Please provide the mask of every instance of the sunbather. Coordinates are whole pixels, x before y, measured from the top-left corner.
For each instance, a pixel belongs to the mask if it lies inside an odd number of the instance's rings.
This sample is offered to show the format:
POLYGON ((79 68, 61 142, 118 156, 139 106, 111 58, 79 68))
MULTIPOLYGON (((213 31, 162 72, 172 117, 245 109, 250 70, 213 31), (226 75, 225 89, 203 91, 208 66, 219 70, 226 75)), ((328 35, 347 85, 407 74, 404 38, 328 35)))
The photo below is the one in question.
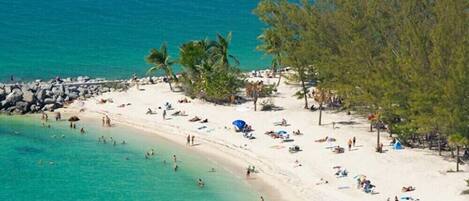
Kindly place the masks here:
POLYGON ((173 116, 179 116, 181 112, 182 111, 177 111, 171 114, 173 116))
POLYGON ((315 142, 325 142, 329 139, 327 135, 325 138, 320 138, 322 139, 315 140, 315 142))
POLYGON ((148 107, 146 114, 153 114, 153 111, 149 108, 148 107))
POLYGON ((198 117, 196 116, 194 117, 188 121, 192 122, 196 122, 202 120, 198 117))
POLYGON ((301 135, 302 134, 299 129, 297 131, 293 131, 293 134, 296 135, 301 135))
POLYGON ((412 186, 404 187, 406 186, 402 187, 402 192, 407 192, 414 191, 416 188, 412 186))

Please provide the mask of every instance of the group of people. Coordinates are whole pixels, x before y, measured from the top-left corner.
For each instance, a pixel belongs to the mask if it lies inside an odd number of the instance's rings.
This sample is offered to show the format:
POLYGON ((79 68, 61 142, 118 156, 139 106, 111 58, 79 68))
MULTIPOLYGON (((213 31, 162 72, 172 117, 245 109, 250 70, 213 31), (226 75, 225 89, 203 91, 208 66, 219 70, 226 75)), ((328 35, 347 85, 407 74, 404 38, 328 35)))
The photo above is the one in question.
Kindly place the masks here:
POLYGON ((372 184, 371 185, 371 181, 365 177, 361 177, 357 178, 357 187, 358 189, 362 189, 365 193, 371 193, 376 186, 372 184))
POLYGON ((111 127, 111 121, 108 115, 104 115, 106 116, 102 117, 102 126, 105 127, 111 127))
POLYGON ((189 145, 194 146, 195 138, 195 136, 194 135, 190 136, 192 135, 187 135, 186 140, 186 145, 189 146, 189 145))
POLYGON ((349 139, 347 143, 348 145, 348 150, 351 151, 352 146, 355 147, 356 141, 356 137, 354 136, 353 138, 349 139))

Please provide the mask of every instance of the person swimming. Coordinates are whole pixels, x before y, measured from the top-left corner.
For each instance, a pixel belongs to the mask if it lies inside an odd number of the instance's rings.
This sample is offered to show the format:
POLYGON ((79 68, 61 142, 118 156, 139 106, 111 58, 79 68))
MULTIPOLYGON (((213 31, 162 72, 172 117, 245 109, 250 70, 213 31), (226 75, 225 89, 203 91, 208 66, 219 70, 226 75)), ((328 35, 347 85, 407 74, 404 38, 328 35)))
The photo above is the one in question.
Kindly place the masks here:
POLYGON ((200 177, 197 181, 198 186, 201 188, 203 188, 205 184, 201 178, 200 177))
POLYGON ((215 169, 216 168, 212 168, 207 172, 213 172, 211 173, 216 172, 215 169))

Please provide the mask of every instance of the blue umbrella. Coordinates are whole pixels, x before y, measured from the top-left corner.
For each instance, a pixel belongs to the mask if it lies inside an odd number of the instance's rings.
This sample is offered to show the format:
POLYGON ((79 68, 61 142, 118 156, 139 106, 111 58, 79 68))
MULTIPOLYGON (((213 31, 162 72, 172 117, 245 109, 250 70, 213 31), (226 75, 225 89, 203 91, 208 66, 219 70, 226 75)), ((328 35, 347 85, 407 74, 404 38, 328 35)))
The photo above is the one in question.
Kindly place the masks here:
POLYGON ((287 134, 287 131, 281 130, 276 133, 280 135, 287 134))
POLYGON ((239 129, 239 130, 243 129, 246 125, 246 122, 242 120, 236 120, 231 123, 239 129))

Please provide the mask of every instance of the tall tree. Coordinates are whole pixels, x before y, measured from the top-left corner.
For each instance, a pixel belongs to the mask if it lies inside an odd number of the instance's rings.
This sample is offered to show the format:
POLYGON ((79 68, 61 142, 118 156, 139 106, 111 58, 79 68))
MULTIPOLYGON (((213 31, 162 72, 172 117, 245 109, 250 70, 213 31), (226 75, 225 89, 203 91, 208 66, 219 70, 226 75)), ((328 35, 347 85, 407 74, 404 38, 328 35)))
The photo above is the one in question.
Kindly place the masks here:
POLYGON ((149 55, 146 56, 146 60, 148 64, 153 64, 153 66, 148 69, 147 74, 152 74, 158 71, 159 70, 163 70, 171 91, 173 91, 173 87, 172 87, 171 83, 173 79, 177 82, 177 78, 175 74, 173 73, 172 66, 175 62, 171 60, 169 55, 167 51, 167 44, 163 43, 158 51, 156 48, 151 49, 149 55))

